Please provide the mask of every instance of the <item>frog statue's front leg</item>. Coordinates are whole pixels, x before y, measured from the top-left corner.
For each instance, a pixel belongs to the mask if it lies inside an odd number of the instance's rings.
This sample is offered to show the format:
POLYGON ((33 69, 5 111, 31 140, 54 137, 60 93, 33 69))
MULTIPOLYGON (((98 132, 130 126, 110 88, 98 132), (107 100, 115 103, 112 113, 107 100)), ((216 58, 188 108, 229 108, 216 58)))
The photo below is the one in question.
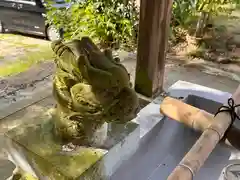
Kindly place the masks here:
POLYGON ((53 82, 53 95, 57 102, 57 106, 55 111, 54 111, 53 115, 55 126, 55 131, 56 135, 62 139, 67 141, 73 139, 80 139, 83 137, 79 137, 84 128, 82 122, 75 118, 77 116, 81 116, 81 111, 76 111, 76 104, 72 94, 71 93, 71 88, 75 86, 78 82, 76 78, 69 73, 66 72, 60 69, 57 69, 57 71, 54 77, 53 82))
POLYGON ((70 92, 69 91, 70 88, 77 83, 78 80, 73 76, 71 74, 64 71, 58 68, 55 75, 53 79, 53 95, 56 100, 57 100, 58 104, 68 109, 72 110, 73 108, 73 103, 70 92))
POLYGON ((112 95, 112 102, 105 106, 107 110, 107 117, 109 123, 113 121, 123 123, 128 122, 136 116, 136 112, 138 108, 138 104, 139 104, 137 95, 133 89, 131 89, 130 78, 128 73, 125 67, 114 59, 110 50, 105 50, 104 53, 100 52, 91 40, 85 37, 82 43, 82 47, 87 47, 85 51, 89 59, 88 64, 89 69, 88 70, 90 75, 95 74, 90 70, 93 68, 97 68, 95 79, 94 76, 90 77, 93 81, 97 81, 92 85, 98 88, 105 87, 105 91, 108 91, 110 98, 112 95), (110 74, 111 79, 106 82, 112 82, 106 86, 103 85, 104 79, 100 79, 101 76, 97 76, 97 72, 99 72, 99 69, 110 74))

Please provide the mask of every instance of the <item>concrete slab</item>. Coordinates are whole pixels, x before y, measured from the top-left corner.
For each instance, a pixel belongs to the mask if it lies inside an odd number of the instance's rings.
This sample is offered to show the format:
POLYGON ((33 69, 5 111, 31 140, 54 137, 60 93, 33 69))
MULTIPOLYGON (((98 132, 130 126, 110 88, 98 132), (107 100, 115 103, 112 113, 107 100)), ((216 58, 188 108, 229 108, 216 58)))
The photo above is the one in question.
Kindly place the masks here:
POLYGON ((3 112, 8 116, 6 116, 2 119, 0 119, 0 167, 1 165, 0 172, 0 180, 5 180, 6 178, 11 176, 13 169, 14 171, 15 165, 11 162, 4 159, 6 159, 6 155, 3 150, 3 148, 5 148, 3 135, 5 132, 13 128, 18 126, 23 123, 25 123, 30 119, 34 120, 33 119, 50 108, 53 107, 54 103, 52 96, 43 99, 39 101, 36 100, 39 98, 36 93, 36 96, 34 96, 36 99, 33 98, 29 100, 24 101, 26 106, 25 109, 20 102, 17 102, 17 105, 13 106, 13 108, 8 108, 8 110, 3 112), (30 104, 33 102, 37 102, 32 105, 29 106, 29 102, 30 104), (19 110, 17 112, 13 113, 15 110, 19 110))
MULTIPOLYGON (((24 126, 24 124, 32 125, 39 122, 43 113, 54 105, 54 100, 52 96, 47 96, 51 89, 52 88, 47 88, 44 92, 40 97, 38 92, 32 99, 26 99, 23 104, 19 103, 15 104, 14 108, 9 110, 13 112, 19 110, 12 114, 8 112, 5 113, 5 117, 1 119, 0 126, 0 134, 7 133, 8 141, 10 144, 14 144, 14 150, 16 157, 24 161, 24 157, 27 153, 25 152, 30 152, 39 156, 39 152, 35 152, 33 149, 29 148, 27 144, 32 140, 33 140, 31 144, 37 141, 40 147, 41 142, 36 139, 29 138, 36 136, 36 133, 29 134, 26 136, 24 135, 22 140, 15 143, 16 139, 20 137, 19 134, 17 136, 9 132, 11 132, 24 126)), ((138 147, 139 141, 139 128, 137 124, 133 122, 125 126, 114 124, 110 124, 108 134, 108 138, 104 146, 109 151, 101 158, 88 170, 82 174, 81 178, 86 179, 82 177, 83 176, 89 177, 89 173, 92 178, 90 179, 94 179, 93 175, 91 175, 95 171, 98 166, 104 166, 104 175, 111 176, 120 165, 122 161, 126 160, 131 154, 135 152, 138 147)), ((14 167, 12 163, 10 167, 8 166, 9 162, 2 160, 0 164, 5 164, 8 168, 12 169, 14 167)), ((28 161, 25 160, 24 166, 25 164, 30 172, 28 161)), ((7 173, 2 172, 1 176, 9 176, 9 172, 7 173)), ((0 148, 5 149, 4 143, 2 141, 0 148)), ((95 179, 98 179, 99 175, 97 176, 95 173, 95 179)), ((4 140, 0 136, 0 141, 4 140)), ((49 144, 49 142, 45 142, 44 144, 49 144)), ((50 134, 50 132, 46 134, 50 134)))
POLYGON ((81 146, 79 146, 74 149, 69 151, 65 151, 62 149, 63 145, 59 139, 54 138, 51 120, 47 115, 42 115, 34 118, 37 123, 21 125, 5 133, 6 148, 11 160, 25 171, 42 180, 46 178, 55 179, 62 179, 97 180, 101 179, 106 180, 113 174, 123 161, 127 159, 137 150, 139 143, 139 126, 135 123, 131 122, 124 125, 113 123, 109 124, 108 132, 106 141, 104 144, 104 149, 81 146))
POLYGON ((26 99, 32 98, 32 95, 36 93, 50 85, 51 87, 52 83, 52 74, 55 70, 55 66, 53 62, 45 62, 38 65, 32 67, 28 70, 24 72, 20 73, 16 75, 2 78, 0 76, 0 111, 8 107, 9 106, 26 99))
POLYGON ((45 87, 34 92, 34 94, 32 94, 29 96, 28 96, 20 101, 13 103, 9 106, 0 109, 0 120, 26 107, 44 99, 52 95, 52 90, 51 86, 49 87, 45 87))

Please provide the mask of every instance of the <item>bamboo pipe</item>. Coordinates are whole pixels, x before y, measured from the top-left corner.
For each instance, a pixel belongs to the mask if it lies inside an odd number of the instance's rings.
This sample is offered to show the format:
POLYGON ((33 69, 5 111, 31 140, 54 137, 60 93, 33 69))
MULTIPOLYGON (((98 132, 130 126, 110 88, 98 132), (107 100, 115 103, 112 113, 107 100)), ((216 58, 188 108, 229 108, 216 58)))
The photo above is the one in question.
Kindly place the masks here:
POLYGON ((172 98, 170 97, 166 97, 162 102, 160 108, 160 113, 172 119, 182 123, 198 131, 203 131, 212 123, 213 119, 213 115, 205 111, 187 104, 177 99, 172 98))
MULTIPOLYGON (((168 178, 168 180, 191 180, 199 170, 206 160, 210 154, 214 149, 218 143, 220 141, 231 124, 231 117, 229 113, 223 112, 217 115, 214 119, 210 126, 206 129, 204 131, 201 136, 196 142, 190 150, 185 156, 179 164, 173 171, 168 178)), ((236 104, 240 104, 240 85, 234 94, 233 94, 232 98, 234 99, 235 103, 236 104)))
MULTIPOLYGON (((206 129, 210 126, 214 119, 214 115, 209 113, 205 111, 187 104, 182 101, 170 97, 166 97, 162 102, 160 108, 160 113, 172 119, 182 123, 191 128, 197 131, 203 132, 206 129)), ((240 143, 239 139, 240 135, 240 129, 236 128, 237 127, 232 126, 227 133, 223 139, 226 145, 237 149, 240 150, 240 143)))

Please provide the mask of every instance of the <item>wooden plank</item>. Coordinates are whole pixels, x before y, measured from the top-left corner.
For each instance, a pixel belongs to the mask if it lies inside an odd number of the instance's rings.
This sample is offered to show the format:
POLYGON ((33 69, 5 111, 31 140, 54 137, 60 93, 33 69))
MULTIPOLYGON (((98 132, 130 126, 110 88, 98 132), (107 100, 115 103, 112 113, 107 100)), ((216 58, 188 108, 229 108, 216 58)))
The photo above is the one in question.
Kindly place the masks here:
MULTIPOLYGON (((205 130, 190 150, 185 156, 179 164, 174 170, 168 178, 168 180, 192 180, 195 175, 199 170, 207 159, 218 143, 223 137, 230 126, 232 121, 230 113, 226 112, 221 112, 215 116, 213 121, 209 127, 205 130)), ((233 94, 232 98, 234 99, 235 103, 236 104, 240 104, 240 85, 234 94, 233 94)), ((239 109, 237 109, 237 113, 239 114, 239 109)))
POLYGON ((55 66, 54 62, 50 61, 51 62, 45 62, 38 65, 32 67, 28 70, 20 73, 16 75, 2 78, 0 76, 0 98, 5 96, 11 94, 20 89, 24 89, 29 86, 32 86, 38 82, 42 81, 47 78, 51 76, 55 70, 55 66))
POLYGON ((139 37, 138 44, 138 49, 136 70, 135 87, 136 92, 137 92, 148 97, 154 97, 158 92, 162 91, 163 85, 163 81, 165 62, 167 47, 168 38, 169 34, 172 0, 141 0, 140 11, 139 37))
POLYGON ((14 113, 35 103, 42 100, 43 99, 52 95, 52 88, 51 86, 39 90, 35 92, 32 96, 27 98, 14 103, 7 107, 2 109, 0 109, 0 121, 4 118, 14 113))

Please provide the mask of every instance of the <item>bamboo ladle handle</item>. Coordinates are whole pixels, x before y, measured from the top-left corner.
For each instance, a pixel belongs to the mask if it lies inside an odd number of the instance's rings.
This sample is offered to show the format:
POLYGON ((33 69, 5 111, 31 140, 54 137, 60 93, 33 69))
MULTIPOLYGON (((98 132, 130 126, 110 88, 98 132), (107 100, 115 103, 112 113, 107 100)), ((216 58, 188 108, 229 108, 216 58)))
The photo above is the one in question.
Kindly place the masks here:
MULTIPOLYGON (((205 111, 187 104, 180 100, 169 97, 166 97, 162 102, 160 107, 160 111, 163 115, 168 117, 173 120, 177 121, 184 124, 189 127, 197 131, 203 132, 206 129, 210 126, 214 119, 214 115, 209 113, 205 111)), ((224 140, 224 142, 228 147, 240 150, 240 143, 239 139, 240 135, 240 130, 238 126, 235 127, 233 124, 225 136, 222 140, 224 140)))

